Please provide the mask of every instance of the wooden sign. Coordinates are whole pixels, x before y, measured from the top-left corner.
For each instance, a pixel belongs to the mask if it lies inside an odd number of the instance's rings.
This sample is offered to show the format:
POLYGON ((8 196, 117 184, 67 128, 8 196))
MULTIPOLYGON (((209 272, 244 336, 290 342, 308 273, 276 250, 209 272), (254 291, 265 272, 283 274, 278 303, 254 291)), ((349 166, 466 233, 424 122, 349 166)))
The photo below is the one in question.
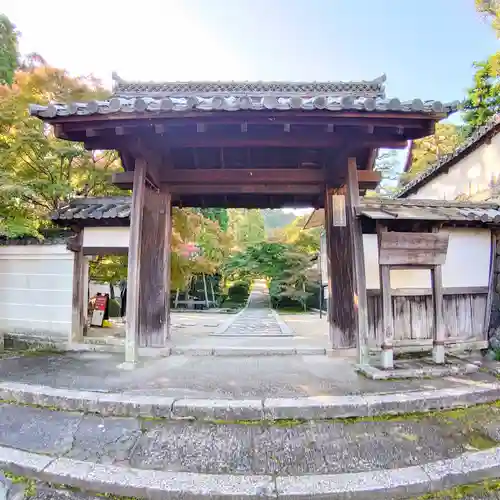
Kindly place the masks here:
POLYGON ((332 223, 334 227, 346 227, 346 204, 344 195, 332 195, 332 223))
POLYGON ((379 264, 384 265, 432 266, 444 264, 448 247, 449 233, 413 233, 391 232, 383 232, 379 234, 379 264))

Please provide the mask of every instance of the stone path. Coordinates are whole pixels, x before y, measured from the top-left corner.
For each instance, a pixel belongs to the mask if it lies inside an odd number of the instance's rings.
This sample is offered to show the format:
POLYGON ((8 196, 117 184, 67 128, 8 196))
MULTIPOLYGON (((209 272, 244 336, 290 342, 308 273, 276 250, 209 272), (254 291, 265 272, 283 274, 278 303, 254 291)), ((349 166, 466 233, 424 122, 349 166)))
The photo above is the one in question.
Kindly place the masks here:
POLYGON ((133 371, 124 371, 117 367, 123 362, 123 354, 89 352, 13 357, 0 360, 0 381, 42 385, 59 388, 105 392, 123 392, 181 398, 250 398, 320 396, 326 395, 335 396, 375 393, 392 393, 475 386, 480 387, 484 383, 495 383, 499 381, 493 376, 482 372, 469 375, 430 379, 381 381, 369 380, 354 371, 355 358, 337 358, 326 356, 267 356, 245 357, 178 356, 157 359, 147 358, 133 371))
POLYGON ((246 308, 231 322, 226 330, 217 334, 227 336, 249 336, 254 337, 292 335, 287 332, 283 332, 278 321, 276 313, 271 309, 270 298, 266 284, 262 281, 256 281, 253 285, 246 308))
POLYGON ((454 458, 468 451, 496 446, 500 428, 500 408, 478 408, 436 416, 394 419, 378 421, 330 422, 311 422, 295 425, 263 425, 174 422, 147 419, 117 418, 0 404, 0 445, 26 451, 108 465, 174 472, 190 472, 210 474, 270 474, 278 476, 356 472, 412 466, 446 458, 454 458))

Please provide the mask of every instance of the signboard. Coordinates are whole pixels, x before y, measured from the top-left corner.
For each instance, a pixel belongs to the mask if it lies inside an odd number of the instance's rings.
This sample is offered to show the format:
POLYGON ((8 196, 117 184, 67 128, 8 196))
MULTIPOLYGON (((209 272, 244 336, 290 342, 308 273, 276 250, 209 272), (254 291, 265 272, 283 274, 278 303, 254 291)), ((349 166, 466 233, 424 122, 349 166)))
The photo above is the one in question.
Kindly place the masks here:
POLYGON ((108 300, 108 295, 97 295, 95 300, 94 307, 92 314, 91 322, 91 326, 102 326, 107 306, 108 300))
POLYGON ((384 232, 379 234, 379 264, 384 265, 430 266, 437 265, 441 265, 445 263, 449 239, 449 233, 415 233, 393 232, 384 232))
POLYGON ((346 204, 344 195, 332 195, 332 223, 334 227, 345 227, 347 223, 346 220, 346 204))

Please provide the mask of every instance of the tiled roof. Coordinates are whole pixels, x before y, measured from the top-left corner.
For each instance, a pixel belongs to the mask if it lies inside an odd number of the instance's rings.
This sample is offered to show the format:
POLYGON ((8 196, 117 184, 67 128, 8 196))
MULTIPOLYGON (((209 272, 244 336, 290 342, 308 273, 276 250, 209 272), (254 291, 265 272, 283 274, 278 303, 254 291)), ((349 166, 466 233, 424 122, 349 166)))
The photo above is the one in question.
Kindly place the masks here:
POLYGON ((333 96, 324 95, 313 97, 290 96, 280 97, 272 95, 258 96, 235 96, 225 97, 221 96, 205 97, 199 96, 155 98, 151 97, 144 97, 126 98, 116 97, 103 101, 93 101, 86 103, 76 103, 64 104, 52 103, 46 106, 38 105, 30 105, 30 114, 44 118, 51 118, 75 115, 85 116, 97 114, 158 112, 184 112, 192 110, 203 111, 236 111, 249 110, 253 111, 266 110, 284 111, 289 110, 301 110, 305 111, 324 110, 335 112, 343 111, 392 112, 410 113, 414 112, 431 114, 436 113, 443 113, 450 114, 458 109, 458 102, 444 104, 439 101, 424 101, 417 99, 410 101, 401 101, 395 97, 390 99, 367 97, 356 97, 349 95, 333 96))
POLYGON ((86 220, 115 219, 121 219, 125 220, 130 218, 131 201, 131 197, 108 197, 104 198, 81 198, 75 199, 69 204, 63 207, 51 215, 51 220, 62 225, 73 223, 86 220))
POLYGON ((320 95, 342 95, 347 94, 355 96, 385 97, 384 84, 386 79, 385 75, 370 81, 329 82, 285 82, 245 81, 241 82, 235 81, 203 81, 181 82, 128 82, 113 74, 114 85, 113 95, 117 97, 133 97, 146 95, 160 97, 179 97, 192 95, 199 96, 210 96, 221 95, 226 97, 248 95, 254 96, 263 95, 275 95, 286 96, 298 94, 311 96, 320 95))
POLYGON ((449 114, 457 109, 458 103, 443 104, 439 101, 424 101, 417 99, 403 102, 396 98, 386 98, 383 85, 384 77, 372 81, 342 82, 189 82, 154 83, 126 82, 120 80, 116 83, 113 96, 108 100, 66 104, 52 103, 46 106, 30 105, 30 113, 41 118, 51 118, 75 115, 87 116, 97 114, 132 113, 186 112, 192 110, 204 111, 273 110, 310 110, 345 111, 443 113, 449 114))
MULTIPOLYGON (((452 202, 436 200, 400 200, 369 198, 364 198, 358 212, 359 215, 378 220, 437 220, 441 221, 491 223, 500 224, 500 205, 496 203, 482 203, 452 202)), ((107 198, 82 198, 73 200, 69 205, 63 207, 52 215, 51 219, 61 225, 69 225, 85 221, 114 220, 126 221, 130 216, 131 199, 127 197, 109 197, 107 198)), ((316 210, 311 216, 305 227, 315 227, 324 224, 324 210, 316 210)))
POLYGON ((476 129, 467 140, 451 153, 440 158, 437 162, 430 166, 427 170, 404 186, 396 195, 397 198, 404 197, 424 185, 443 170, 448 168, 455 162, 456 162, 476 148, 480 146, 489 133, 493 131, 496 133, 500 130, 500 114, 495 114, 488 123, 476 129))
MULTIPOLYGON (((496 203, 484 203, 452 202, 440 200, 388 199, 364 198, 357 212, 361 216, 377 220, 396 220, 434 221, 488 224, 500 224, 500 205, 496 203)), ((324 209, 314 211, 304 227, 307 229, 324 225, 324 209)))

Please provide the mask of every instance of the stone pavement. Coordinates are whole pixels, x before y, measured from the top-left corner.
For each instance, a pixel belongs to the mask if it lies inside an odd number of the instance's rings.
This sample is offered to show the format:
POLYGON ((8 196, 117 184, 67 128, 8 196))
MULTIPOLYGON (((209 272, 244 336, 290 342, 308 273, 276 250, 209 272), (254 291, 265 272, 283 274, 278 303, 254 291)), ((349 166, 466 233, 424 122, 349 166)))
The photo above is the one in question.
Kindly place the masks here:
POLYGON ((307 474, 332 474, 362 472, 420 465, 442 459, 454 458, 466 452, 495 447, 500 436, 500 409, 495 407, 477 408, 422 417, 397 418, 379 421, 312 421, 300 424, 262 425, 180 422, 171 422, 154 419, 117 418, 0 404, 0 446, 57 457, 62 457, 99 464, 150 470, 212 474, 289 476, 307 474))
POLYGON ((497 378, 486 373, 432 379, 379 381, 369 380, 354 372, 355 358, 320 356, 199 357, 177 356, 156 359, 148 358, 142 360, 137 369, 128 372, 117 368, 123 360, 123 354, 95 352, 69 353, 43 354, 28 356, 20 356, 15 353, 0 360, 0 382, 15 382, 71 389, 104 392, 120 392, 142 395, 153 395, 178 398, 265 398, 269 397, 292 398, 308 396, 338 396, 375 393, 399 393, 460 387, 472 387, 487 383, 497 383, 497 378))
POLYGON ((248 301, 247 307, 243 310, 229 323, 224 331, 218 332, 215 334, 226 336, 244 337, 281 336, 290 334, 281 327, 278 318, 277 313, 271 309, 270 298, 265 282, 257 281, 253 285, 248 301))

